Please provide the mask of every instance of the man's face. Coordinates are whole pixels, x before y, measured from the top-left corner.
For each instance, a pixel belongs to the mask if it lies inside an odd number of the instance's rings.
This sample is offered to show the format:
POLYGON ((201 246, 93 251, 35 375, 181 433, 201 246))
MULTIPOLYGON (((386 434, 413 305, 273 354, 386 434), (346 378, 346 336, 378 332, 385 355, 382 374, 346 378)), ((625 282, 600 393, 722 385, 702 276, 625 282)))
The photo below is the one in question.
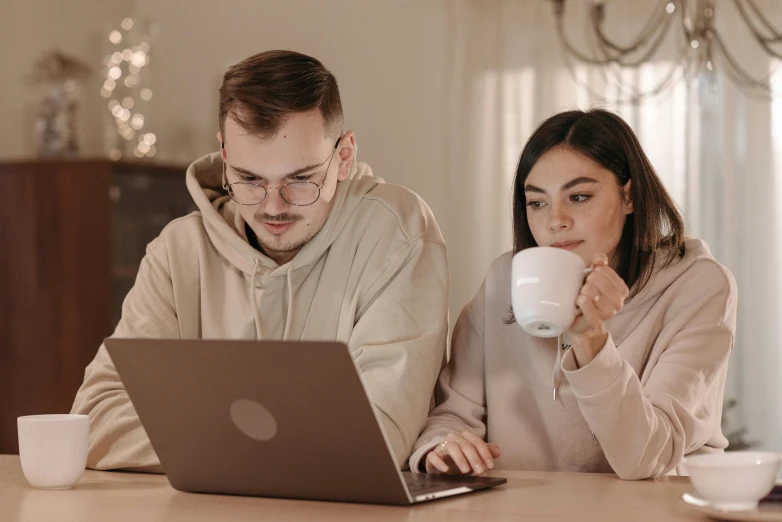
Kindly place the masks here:
MULTIPOLYGON (((335 150, 336 136, 327 136, 323 117, 319 110, 291 115, 275 136, 265 140, 246 132, 230 117, 226 118, 223 155, 227 183, 248 182, 266 187, 269 193, 261 204, 238 204, 239 212, 255 234, 265 254, 281 265, 291 260, 301 248, 317 234, 326 222, 332 207, 338 181, 346 179, 349 175, 354 153, 355 138, 352 132, 345 133, 335 150), (322 185, 318 199, 309 206, 297 206, 286 201, 278 189, 288 183, 304 181, 322 185)), ((294 189, 288 189, 286 193, 290 200, 294 189)))

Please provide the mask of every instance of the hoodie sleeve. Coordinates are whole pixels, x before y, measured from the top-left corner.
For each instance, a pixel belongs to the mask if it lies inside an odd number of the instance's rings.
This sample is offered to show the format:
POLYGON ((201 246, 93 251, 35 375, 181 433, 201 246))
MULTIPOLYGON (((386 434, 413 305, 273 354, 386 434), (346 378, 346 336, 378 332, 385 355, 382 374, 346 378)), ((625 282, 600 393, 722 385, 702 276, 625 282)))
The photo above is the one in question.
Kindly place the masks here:
POLYGON ((437 376, 443 362, 448 332, 448 269, 445 245, 440 242, 418 237, 410 240, 388 260, 359 299, 358 318, 348 342, 370 396, 380 416, 384 430, 389 439, 396 461, 400 468, 405 465, 413 445, 427 417, 437 376))
MULTIPOLYGON (((90 415, 90 431, 87 467, 100 470, 117 469, 132 469, 142 471, 162 472, 159 461, 106 349, 102 344, 93 360, 86 368, 84 382, 77 393, 71 413, 90 415)), ((164 243, 159 237, 148 246, 146 255, 141 263, 135 284, 124 301, 121 320, 112 336, 119 337, 142 337, 175 338, 180 337, 169 270, 167 251, 164 243)))
POLYGON ((630 480, 659 477, 678 466, 684 456, 711 443, 722 439, 720 428, 724 388, 729 356, 734 342, 736 315, 736 293, 733 278, 712 262, 693 265, 686 281, 667 290, 676 293, 666 311, 667 322, 659 333, 649 363, 654 367, 645 369, 643 383, 628 362, 623 359, 611 336, 596 357, 582 368, 578 369, 571 348, 564 356, 562 366, 577 399, 581 411, 600 444, 609 463, 620 478, 630 480), (661 344, 662 349, 658 357, 654 355, 661 344))
POLYGON ((484 334, 476 318, 475 310, 482 311, 484 288, 481 288, 476 298, 465 306, 455 326, 452 338, 452 348, 450 360, 438 379, 437 388, 437 407, 430 413, 423 431, 415 444, 410 460, 410 469, 416 472, 421 471, 421 465, 425 455, 445 439, 449 433, 461 433, 468 430, 484 440, 486 435, 486 410, 484 358, 484 334))

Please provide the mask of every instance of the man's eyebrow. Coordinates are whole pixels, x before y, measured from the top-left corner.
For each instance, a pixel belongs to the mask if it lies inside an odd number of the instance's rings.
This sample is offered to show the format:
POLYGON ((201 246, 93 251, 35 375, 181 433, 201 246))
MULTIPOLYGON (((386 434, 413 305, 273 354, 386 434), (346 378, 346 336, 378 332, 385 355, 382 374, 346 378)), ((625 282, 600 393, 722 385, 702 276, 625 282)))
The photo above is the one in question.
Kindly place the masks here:
MULTIPOLYGON (((294 177, 312 170, 320 166, 320 164, 316 164, 300 168, 285 175, 284 178, 294 177)), ((236 166, 229 167, 234 171, 238 173, 249 177, 264 178, 264 176, 244 168, 236 166)))

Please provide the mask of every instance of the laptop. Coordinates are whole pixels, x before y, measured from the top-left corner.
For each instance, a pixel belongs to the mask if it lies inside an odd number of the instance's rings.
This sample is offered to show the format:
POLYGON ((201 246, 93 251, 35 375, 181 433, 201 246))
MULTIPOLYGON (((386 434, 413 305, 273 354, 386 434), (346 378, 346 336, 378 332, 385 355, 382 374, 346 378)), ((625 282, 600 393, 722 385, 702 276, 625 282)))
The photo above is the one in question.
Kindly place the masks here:
POLYGON ((455 477, 399 472, 385 434, 346 344, 336 342, 130 339, 108 338, 104 342, 170 483, 175 489, 187 492, 403 505, 486 489, 507 482, 499 477, 455 477))

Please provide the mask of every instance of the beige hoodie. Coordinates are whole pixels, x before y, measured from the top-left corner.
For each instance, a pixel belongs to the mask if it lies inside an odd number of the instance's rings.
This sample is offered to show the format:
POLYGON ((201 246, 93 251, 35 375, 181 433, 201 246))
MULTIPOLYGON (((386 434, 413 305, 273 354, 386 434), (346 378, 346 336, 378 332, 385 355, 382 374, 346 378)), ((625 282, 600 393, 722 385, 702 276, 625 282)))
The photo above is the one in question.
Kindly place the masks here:
MULTIPOLYGON (((127 296, 115 337, 244 339, 338 340, 347 343, 380 416, 398 462, 404 465, 429 411, 434 385, 444 357, 448 325, 448 293, 446 249, 439 229, 426 203, 410 191, 373 177, 368 165, 356 163, 349 179, 339 183, 333 208, 322 230, 283 267, 253 248, 246 239, 245 224, 234 203, 221 188, 221 158, 216 152, 190 165, 185 180, 199 211, 171 222, 148 247, 134 286, 127 296)), ((159 462, 106 350, 102 345, 88 369, 71 411, 91 416, 88 467, 99 469, 136 468, 159 470, 159 462)))
POLYGON ((674 470, 688 453, 722 451, 728 444, 721 431, 722 400, 729 355, 734 341, 737 299, 735 282, 730 272, 714 260, 702 240, 687 240, 685 257, 654 273, 646 287, 627 303, 619 314, 605 323, 610 336, 598 356, 579 370, 565 336, 561 366, 563 375, 555 402, 552 392, 552 373, 557 357, 557 340, 531 337, 516 324, 504 324, 510 310, 511 252, 495 260, 480 291, 461 313, 453 333, 451 358, 438 383, 436 408, 432 413, 410 459, 411 468, 419 471, 423 456, 452 432, 468 430, 500 447, 501 456, 495 463, 501 469, 597 472, 614 472, 624 480, 656 477, 674 470))

